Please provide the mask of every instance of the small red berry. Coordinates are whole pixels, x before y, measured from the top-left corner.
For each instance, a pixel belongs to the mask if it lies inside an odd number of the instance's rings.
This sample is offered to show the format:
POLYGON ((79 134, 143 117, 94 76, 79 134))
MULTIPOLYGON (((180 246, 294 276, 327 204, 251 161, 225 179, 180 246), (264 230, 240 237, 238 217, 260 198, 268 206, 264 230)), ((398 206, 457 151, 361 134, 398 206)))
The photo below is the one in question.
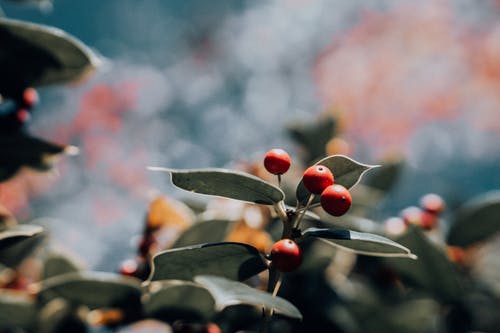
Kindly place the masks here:
POLYGON ((23 95, 22 97, 24 106, 28 108, 31 108, 38 103, 39 99, 38 92, 33 88, 26 88, 23 93, 23 95))
POLYGON ((120 268, 120 274, 126 276, 131 276, 135 277, 137 275, 138 269, 138 264, 136 260, 132 259, 128 259, 124 261, 123 261, 120 268))
POLYGON ((300 248, 297 243, 290 239, 281 239, 272 246, 271 253, 271 258, 272 264, 278 271, 285 272, 290 272, 298 268, 302 262, 302 252, 300 248))
POLYGON ((29 121, 31 117, 30 112, 26 109, 23 108, 16 111, 16 117, 18 121, 20 124, 24 124, 29 121))
POLYGON ((328 167, 321 165, 313 165, 307 169, 304 173, 302 180, 305 186, 309 192, 316 194, 321 194, 325 188, 333 184, 334 180, 334 176, 328 167))
POLYGON ((443 212, 445 207, 445 203, 442 197, 438 195, 433 193, 429 193, 421 197, 420 201, 420 205, 422 209, 430 213, 434 214, 439 215, 443 212))
POLYGON ((418 207, 414 206, 410 206, 403 209, 400 213, 400 215, 406 225, 414 224, 415 225, 419 225, 421 224, 422 216, 422 210, 418 207))
POLYGON ((266 153, 264 160, 264 165, 267 171, 273 174, 277 175, 284 174, 290 167, 291 163, 291 159, 289 155, 285 150, 281 149, 272 149, 266 153))
POLYGON ((345 214, 349 209, 352 203, 352 199, 349 191, 343 186, 339 184, 335 184, 327 187, 321 194, 321 200, 320 198, 321 205, 326 212, 334 216, 340 216, 345 214))

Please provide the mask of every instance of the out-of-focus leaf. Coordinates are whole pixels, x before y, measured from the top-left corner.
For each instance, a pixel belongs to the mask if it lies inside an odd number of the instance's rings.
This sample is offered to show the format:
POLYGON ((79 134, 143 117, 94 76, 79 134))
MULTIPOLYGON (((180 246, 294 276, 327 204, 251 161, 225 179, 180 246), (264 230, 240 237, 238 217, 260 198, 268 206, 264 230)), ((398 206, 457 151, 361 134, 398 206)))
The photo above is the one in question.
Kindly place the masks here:
POLYGON ((216 307, 220 310, 232 305, 245 304, 256 306, 258 307, 273 308, 276 313, 296 319, 302 319, 302 316, 299 310, 292 304, 286 300, 280 297, 274 297, 270 294, 266 292, 252 288, 245 284, 216 276, 201 275, 195 277, 195 281, 207 288, 215 299, 216 307))
POLYGON ((28 225, 19 225, 0 232, 0 263, 1 263, 9 267, 15 267, 19 264, 35 250, 40 244, 44 238, 43 228, 35 225, 28 225))
POLYGON ((384 192, 388 191, 396 184, 399 179, 401 174, 404 167, 404 160, 400 159, 395 160, 386 161, 378 168, 369 173, 364 180, 363 184, 370 187, 384 192))
POLYGON ((463 294, 463 278, 458 270, 447 258, 444 252, 433 244, 422 232, 418 227, 410 227, 406 233, 395 240, 410 248, 418 256, 418 260, 411 262, 395 258, 393 259, 385 259, 385 262, 404 278, 411 283, 427 291, 432 293, 438 297, 447 301, 460 299, 463 294))
POLYGON ((61 298, 55 298, 42 307, 38 313, 37 318, 37 323, 36 328, 38 333, 52 333, 75 332, 86 332, 86 323, 77 314, 72 306, 68 302, 61 298))
POLYGON ((185 281, 170 281, 154 282, 150 285, 150 294, 144 299, 144 311, 147 316, 167 321, 183 320, 192 321, 209 320, 215 313, 215 302, 212 296, 207 289, 193 282, 185 281))
MULTIPOLYGON (((0 206, 0 232, 1 232, 9 228, 11 228, 18 224, 15 218, 8 209, 1 205, 0 206)), ((0 175, 0 180, 1 178, 1 173, 0 175)))
POLYGON ((153 258, 153 263, 152 272, 149 280, 153 281, 158 280, 172 279, 183 280, 191 280, 197 275, 207 274, 220 276, 235 280, 244 280, 265 270, 267 266, 259 252, 253 247, 247 244, 226 242, 219 243, 211 243, 169 250, 158 253, 153 258))
MULTIPOLYGON (((379 166, 363 164, 343 155, 332 155, 320 160, 316 164, 324 165, 330 169, 334 176, 334 183, 342 185, 348 189, 352 187, 358 183, 364 173, 371 169, 378 167, 379 166)), ((305 187, 301 179, 297 187, 296 192, 297 200, 304 205, 307 203, 310 193, 305 187)), ((312 203, 312 204, 319 204, 320 196, 316 196, 312 203)))
POLYGON ((184 231, 174 243, 172 247, 177 248, 198 244, 219 242, 223 241, 228 231, 230 225, 234 223, 234 222, 226 220, 211 220, 207 221, 203 221, 195 224, 188 229, 184 231))
POLYGON ((80 41, 57 28, 5 18, 0 18, 0 38, 2 45, 0 52, 0 75, 2 79, 0 85, 0 92, 8 95, 26 87, 39 86, 78 80, 98 66, 100 61, 92 51, 80 41))
POLYGON ((16 327, 26 329, 30 328, 35 318, 36 312, 34 301, 25 294, 17 292, 11 292, 4 290, 0 290, 0 330, 3 329, 16 327))
POLYGON ((447 242, 449 245, 465 247, 484 240, 493 236, 500 231, 500 191, 493 191, 475 198, 468 202, 455 212, 447 237, 447 242))
POLYGON ((91 308, 116 308, 134 306, 140 303, 141 292, 140 281, 137 279, 110 273, 94 272, 74 272, 56 276, 40 282, 40 288, 38 296, 42 302, 46 302, 55 298, 60 297, 73 304, 81 305, 85 305, 91 308))
POLYGON ((407 248, 387 238, 375 234, 365 233, 342 229, 307 228, 303 233, 304 236, 316 237, 334 246, 342 248, 346 250, 360 254, 366 255, 386 257, 398 257, 416 259, 416 256, 407 248))
POLYGON ((51 169, 58 155, 64 152, 72 154, 77 151, 76 147, 59 145, 37 138, 30 136, 23 132, 8 134, 0 134, 0 181, 3 181, 11 177, 20 167, 24 166, 33 168, 37 170, 44 171, 51 169))
POLYGON ((272 205, 281 201, 285 198, 282 190, 274 185, 248 173, 223 169, 204 169, 182 170, 170 169, 158 167, 149 167, 150 170, 166 172, 171 174, 172 183, 182 189, 196 193, 224 197, 260 204, 272 205))
POLYGON ((301 123, 288 126, 287 130, 290 137, 300 145, 305 148, 307 155, 307 160, 312 161, 326 154, 325 148, 328 142, 335 134, 335 123, 334 118, 327 118, 321 119, 317 122, 308 124, 301 123))
POLYGON ((49 278, 64 274, 73 272, 77 272, 81 270, 81 268, 76 262, 66 255, 61 254, 57 253, 52 253, 44 260, 43 267, 41 277, 42 280, 45 280, 49 278))

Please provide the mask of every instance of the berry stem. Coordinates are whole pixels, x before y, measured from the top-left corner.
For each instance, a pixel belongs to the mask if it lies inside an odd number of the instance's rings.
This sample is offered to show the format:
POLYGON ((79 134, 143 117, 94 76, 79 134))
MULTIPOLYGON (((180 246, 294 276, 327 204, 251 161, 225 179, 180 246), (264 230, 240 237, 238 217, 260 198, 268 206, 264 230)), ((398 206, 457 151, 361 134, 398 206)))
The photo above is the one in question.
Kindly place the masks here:
POLYGON ((281 181, 282 179, 281 174, 277 174, 278 182, 278 187, 281 187, 281 181))
POLYGON ((274 208, 276 212, 282 221, 285 222, 288 220, 288 216, 287 215, 285 206, 283 201, 281 201, 279 202, 274 204, 274 208))
POLYGON ((306 212, 309 208, 311 204, 314 199, 315 195, 312 193, 311 193, 308 200, 306 205, 298 217, 294 228, 299 228, 301 220, 302 220, 306 212))

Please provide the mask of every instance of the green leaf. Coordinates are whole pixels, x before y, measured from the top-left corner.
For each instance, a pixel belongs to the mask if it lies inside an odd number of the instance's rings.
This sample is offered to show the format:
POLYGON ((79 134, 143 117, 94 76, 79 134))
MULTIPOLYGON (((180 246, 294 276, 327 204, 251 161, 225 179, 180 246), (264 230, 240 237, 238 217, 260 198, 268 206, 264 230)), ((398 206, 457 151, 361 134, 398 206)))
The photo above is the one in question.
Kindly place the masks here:
POLYGON ((158 167, 149 167, 149 170, 166 172, 171 174, 172 183, 182 189, 196 193, 224 197, 260 204, 272 205, 281 201, 285 198, 282 190, 274 185, 248 173, 223 169, 204 169, 182 170, 170 169, 158 167))
POLYGON ((14 89, 19 90, 28 87, 33 87, 78 80, 97 67, 100 63, 98 57, 86 46, 80 41, 61 30, 53 27, 4 18, 0 18, 0 40, 2 40, 2 47, 0 51, 0 78, 0 92, 9 94, 14 89))
POLYGON ((274 297, 270 294, 266 292, 252 288, 245 284, 216 276, 201 275, 195 277, 195 281, 207 288, 215 299, 216 307, 221 310, 229 306, 241 304, 253 305, 258 307, 273 308, 276 313, 296 319, 302 319, 302 316, 299 310, 292 304, 286 300, 280 297, 274 297))
POLYGON ((212 296, 207 289, 193 282, 186 281, 168 280, 169 281, 154 282, 149 285, 150 292, 145 299, 143 303, 146 316, 168 321, 182 320, 201 321, 209 320, 215 313, 215 302, 212 296))
POLYGON ((412 249, 419 259, 414 262, 398 259, 387 259, 386 263, 407 280, 411 283, 418 286, 423 289, 434 294, 442 299, 448 300, 458 300, 463 294, 463 282, 461 274, 458 270, 448 259, 444 251, 436 247, 418 227, 410 227, 407 232, 397 239, 398 242, 412 249))
POLYGON ((287 131, 291 138, 304 148, 307 155, 307 160, 312 161, 326 154, 325 148, 329 140, 331 140, 334 135, 336 128, 336 123, 334 119, 330 117, 319 119, 317 122, 305 124, 302 122, 288 126, 287 131))
POLYGON ((230 242, 223 242, 219 243, 210 243, 164 251, 157 254, 153 257, 153 266, 149 281, 169 279, 186 280, 191 280, 197 275, 205 274, 222 276, 234 280, 244 280, 265 270, 267 266, 257 249, 247 244, 230 242))
POLYGON ((86 327, 86 324, 83 317, 78 315, 78 314, 70 303, 61 298, 55 298, 43 306, 38 313, 36 327, 38 333, 55 333, 64 332, 69 330, 79 332, 86 327))
POLYGON ((40 290, 38 294, 39 299, 43 302, 47 302, 57 297, 60 297, 74 304, 81 305, 85 305, 92 309, 98 308, 125 307, 133 306, 140 304, 141 290, 140 281, 137 279, 123 276, 111 273, 95 272, 74 272, 56 276, 40 282, 40 290))
POLYGON ((372 188, 382 191, 387 192, 396 184, 400 177, 402 173, 404 166, 404 160, 400 159, 395 160, 385 161, 382 165, 366 176, 365 180, 363 184, 372 188))
POLYGON ((82 271, 81 267, 72 259, 65 255, 57 253, 52 253, 44 260, 43 267, 41 276, 41 280, 45 280, 49 278, 68 273, 82 271))
POLYGON ((303 236, 316 237, 334 246, 339 247, 351 252, 365 255, 387 257, 400 257, 413 259, 417 258, 409 249, 387 238, 375 234, 358 232, 349 230, 341 229, 308 228, 303 232, 303 236))
POLYGON ((16 267, 36 249, 40 245, 44 238, 43 228, 35 225, 28 225, 24 224, 15 226, 4 231, 0 232, 0 263, 12 268, 16 267))
MULTIPOLYGON (((342 185, 348 189, 349 189, 358 183, 364 173, 371 169, 378 167, 377 165, 371 165, 363 164, 343 155, 332 155, 317 161, 316 165, 320 164, 329 168, 334 176, 334 183, 342 185)), ((306 189, 301 179, 297 187, 296 192, 297 200, 304 205, 306 204, 311 193, 306 189)), ((312 203, 313 204, 318 204, 321 196, 316 196, 312 203)))
POLYGON ((455 212, 447 237, 447 243, 450 245, 464 247, 471 245, 477 242, 483 241, 493 236, 500 231, 500 191, 493 191, 477 197, 468 202, 455 212))
POLYGON ((6 180, 15 174, 20 167, 25 166, 33 168, 37 170, 44 171, 50 170, 53 166, 57 156, 62 153, 75 154, 78 148, 71 146, 64 146, 56 144, 28 135, 22 132, 11 134, 0 134, 0 181, 6 180))
POLYGON ((228 232, 229 226, 235 222, 227 220, 210 220, 196 223, 182 233, 172 246, 172 248, 177 248, 204 243, 209 243, 220 242, 224 240, 228 232))
POLYGON ((6 290, 0 290, 0 328, 9 326, 27 329, 31 326, 35 318, 36 312, 36 307, 33 300, 26 294, 10 292, 6 290))

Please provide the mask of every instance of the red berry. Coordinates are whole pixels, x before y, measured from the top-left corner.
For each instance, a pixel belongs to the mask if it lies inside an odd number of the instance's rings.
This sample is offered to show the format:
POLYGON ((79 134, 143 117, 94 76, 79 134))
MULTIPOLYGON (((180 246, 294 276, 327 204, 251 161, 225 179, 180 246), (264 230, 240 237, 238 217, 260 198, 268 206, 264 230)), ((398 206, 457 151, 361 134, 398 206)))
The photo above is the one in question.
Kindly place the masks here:
POLYGON ((414 224, 415 225, 419 225, 421 224, 422 214, 422 210, 418 207, 414 206, 410 206, 403 209, 400 213, 400 215, 406 225, 414 224))
POLYGON ((267 171, 273 174, 277 175, 284 174, 290 167, 291 163, 291 159, 288 153, 282 149, 272 149, 266 153, 264 160, 264 165, 267 171))
POLYGON ((136 260, 132 259, 128 259, 124 261, 123 261, 120 268, 120 274, 126 276, 131 276, 135 277, 137 275, 138 269, 138 264, 136 260))
POLYGON ((445 207, 445 203, 442 197, 438 195, 433 193, 429 193, 421 197, 420 201, 420 205, 422 209, 430 213, 438 215, 442 213, 445 207))
POLYGON ((289 239, 283 239, 273 244, 271 251, 271 258, 272 264, 278 271, 285 272, 290 272, 298 268, 302 261, 302 252, 300 248, 293 240, 289 239))
POLYGON ((335 184, 327 187, 321 194, 321 200, 320 198, 321 205, 326 212, 334 216, 340 216, 345 214, 349 209, 352 203, 352 199, 349 191, 343 186, 339 184, 335 184))
POLYGON ((333 184, 334 180, 334 176, 328 167, 321 165, 313 165, 307 169, 304 173, 302 180, 305 186, 309 192, 316 194, 321 194, 325 188, 333 184))
POLYGON ((29 121, 29 120, 31 116, 28 110, 23 108, 16 111, 16 117, 18 121, 20 124, 24 124, 29 121))
POLYGON ((22 99, 23 97, 23 103, 25 107, 30 108, 31 108, 38 103, 39 97, 37 91, 33 88, 26 88, 23 93, 22 99))

